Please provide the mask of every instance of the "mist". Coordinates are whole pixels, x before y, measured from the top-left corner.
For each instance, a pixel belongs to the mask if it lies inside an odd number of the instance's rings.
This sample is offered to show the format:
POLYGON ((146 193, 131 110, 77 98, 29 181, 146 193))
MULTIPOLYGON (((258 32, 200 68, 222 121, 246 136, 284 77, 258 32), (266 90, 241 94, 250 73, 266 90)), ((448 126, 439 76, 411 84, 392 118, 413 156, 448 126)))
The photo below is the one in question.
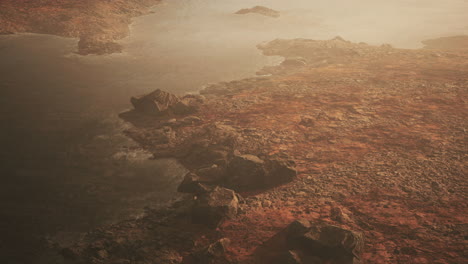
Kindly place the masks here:
MULTIPOLYGON (((76 54, 77 39, 30 33, 0 36, 0 119, 5 126, 2 130, 2 177, 5 182, 0 188, 2 199, 8 201, 1 215, 5 222, 37 237, 57 235, 59 241, 69 241, 83 232, 99 226, 138 216, 150 205, 164 205, 179 197, 175 190, 187 170, 174 160, 153 160, 151 153, 126 136, 126 132, 131 126, 119 119, 118 114, 131 108, 129 97, 161 89, 179 95, 198 92, 211 84, 253 77, 264 67, 280 64, 284 58, 275 56, 264 56, 256 45, 278 39, 293 39, 298 38, 326 40, 339 36, 346 40, 376 45, 389 44, 396 48, 409 49, 423 48, 421 41, 433 38, 468 34, 468 0, 437 0, 357 0, 353 1, 267 0, 260 1, 246 0, 227 1, 213 0, 168 0, 154 6, 153 13, 132 19, 129 36, 117 42, 123 46, 123 53, 83 56, 76 54), (281 17, 273 18, 257 14, 235 15, 236 10, 261 5, 279 11, 281 17)), ((16 237, 15 229, 7 229, 7 237, 15 240, 14 245, 20 245, 23 239, 16 237)), ((31 247, 41 243, 38 238, 31 247)))

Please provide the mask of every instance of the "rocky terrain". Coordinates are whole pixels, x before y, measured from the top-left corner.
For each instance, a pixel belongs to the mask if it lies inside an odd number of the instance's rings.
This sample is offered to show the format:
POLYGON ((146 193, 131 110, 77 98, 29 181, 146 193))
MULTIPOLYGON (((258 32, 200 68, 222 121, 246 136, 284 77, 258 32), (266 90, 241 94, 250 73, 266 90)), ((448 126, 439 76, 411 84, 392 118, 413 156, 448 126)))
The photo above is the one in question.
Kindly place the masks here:
POLYGON ((208 86, 197 95, 177 96, 158 90, 148 95, 132 99, 135 109, 120 116, 134 125, 127 134, 152 152, 156 158, 170 157, 178 159, 189 171, 178 190, 187 196, 168 208, 148 211, 142 218, 102 228, 91 232, 73 247, 61 249, 62 255, 74 263, 437 263, 463 263, 467 261, 466 244, 468 223, 466 166, 467 146, 467 123, 468 53, 462 49, 431 49, 411 50, 395 49, 389 45, 375 46, 353 43, 338 37, 327 41, 301 39, 272 41, 258 46, 267 55, 278 55, 286 58, 280 65, 263 69, 258 77, 208 86))
POLYGON ((0 3, 0 34, 29 33, 34 33, 49 34, 67 37, 79 38, 78 49, 78 53, 83 55, 92 54, 104 54, 120 52, 122 47, 116 42, 129 34, 129 25, 133 17, 139 16, 148 13, 150 7, 160 2, 160 0, 122 0, 110 1, 88 0, 71 1, 57 0, 45 0, 41 1, 31 0, 2 0, 0 3))

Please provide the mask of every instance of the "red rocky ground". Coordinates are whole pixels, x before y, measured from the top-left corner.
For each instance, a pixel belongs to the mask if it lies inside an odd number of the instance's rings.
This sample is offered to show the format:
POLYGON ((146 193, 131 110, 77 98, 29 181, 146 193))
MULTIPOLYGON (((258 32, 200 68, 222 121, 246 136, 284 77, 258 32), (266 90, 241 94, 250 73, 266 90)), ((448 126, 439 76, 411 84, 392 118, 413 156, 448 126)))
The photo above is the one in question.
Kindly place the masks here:
MULTIPOLYGON (((162 117, 128 116, 135 126, 128 134, 153 152, 156 157, 176 157, 191 170, 195 168, 196 160, 190 154, 196 148, 224 147, 236 153, 255 155, 263 159, 274 156, 294 160, 299 175, 292 182, 268 189, 263 188, 241 192, 245 199, 238 216, 225 222, 216 230, 193 225, 183 217, 171 218, 178 206, 169 213, 157 211, 140 220, 113 226, 92 234, 77 250, 89 249, 89 241, 106 241, 109 245, 122 238, 127 246, 139 241, 149 253, 138 253, 141 259, 169 259, 175 263, 190 263, 190 252, 224 236, 232 241, 227 255, 234 263, 271 263, 285 247, 282 230, 295 219, 304 218, 316 223, 327 223, 364 233, 365 245, 361 259, 363 263, 463 263, 467 261, 466 246, 468 220, 466 171, 468 110, 467 105, 468 71, 468 53, 464 50, 411 50, 395 49, 387 45, 379 47, 353 43, 337 38, 329 41, 298 40, 276 40, 259 47, 267 55, 280 55, 287 59, 279 66, 265 69, 261 72, 274 75, 218 84, 207 88, 202 93, 205 97, 194 117, 166 116, 162 117), (156 242, 148 239, 144 230, 152 225, 152 232, 161 233, 156 242), (166 221, 154 214, 166 215, 166 221), (173 226, 185 226, 180 232, 173 226), (109 232, 107 237, 102 236, 99 232, 109 232), (173 240, 181 239, 187 243, 178 243, 173 240)), ((102 246, 106 260, 94 257, 95 263, 112 263, 109 259, 123 261, 125 257, 113 255, 114 246, 102 246)), ((90 259, 88 254, 79 253, 81 257, 90 259)))
POLYGON ((50 34, 67 37, 79 38, 78 53, 85 55, 88 54, 102 54, 120 52, 122 48, 115 41, 123 38, 128 35, 129 31, 128 25, 130 24, 133 17, 142 15, 148 12, 150 7, 160 2, 160 0, 116 0, 110 1, 88 0, 77 0, 73 1, 59 0, 2 0, 0 3, 0 34, 26 33, 24 32, 35 33, 50 34))

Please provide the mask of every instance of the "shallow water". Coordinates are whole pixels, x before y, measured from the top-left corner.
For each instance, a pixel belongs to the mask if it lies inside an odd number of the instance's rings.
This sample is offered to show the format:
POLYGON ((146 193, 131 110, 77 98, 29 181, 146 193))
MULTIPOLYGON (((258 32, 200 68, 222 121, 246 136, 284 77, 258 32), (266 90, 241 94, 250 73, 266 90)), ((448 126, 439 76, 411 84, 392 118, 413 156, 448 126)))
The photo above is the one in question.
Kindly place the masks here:
POLYGON ((49 234, 64 243, 82 232, 94 227, 140 214, 145 206, 159 206, 177 196, 175 190, 185 170, 173 160, 155 161, 122 133, 128 125, 116 117, 118 113, 130 107, 129 97, 159 88, 176 93, 195 92, 208 83, 237 79, 251 76, 263 66, 280 62, 279 58, 262 56, 255 44, 278 38, 298 38, 328 39, 338 35, 350 40, 375 44, 389 43, 402 48, 418 48, 422 39, 468 33, 467 20, 468 2, 460 0, 444 1, 391 1, 371 0, 318 2, 301 0, 290 1, 268 0, 260 1, 246 0, 230 1, 208 0, 171 0, 157 6, 152 14, 135 19, 131 36, 121 41, 125 48, 125 53, 102 56, 79 56, 73 53, 76 48, 77 40, 44 35, 26 34, 0 37, 0 120, 2 124, 1 148, 0 225, 0 254, 9 263, 29 263, 27 256, 33 256, 41 250, 39 237, 49 234), (261 4, 279 10, 282 15, 277 19, 253 14, 245 15, 233 15, 236 10, 261 4))

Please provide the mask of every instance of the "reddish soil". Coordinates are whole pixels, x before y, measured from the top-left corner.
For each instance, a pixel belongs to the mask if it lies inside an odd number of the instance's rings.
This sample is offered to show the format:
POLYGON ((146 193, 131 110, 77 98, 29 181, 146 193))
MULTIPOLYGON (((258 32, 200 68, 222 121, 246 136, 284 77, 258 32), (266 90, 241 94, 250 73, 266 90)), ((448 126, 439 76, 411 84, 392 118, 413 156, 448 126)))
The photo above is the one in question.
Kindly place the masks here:
MULTIPOLYGON (((295 161, 298 177, 292 182, 266 190, 241 193, 245 198, 240 216, 224 222, 217 230, 202 229, 185 223, 189 231, 184 236, 193 245, 174 246, 172 240, 182 233, 168 233, 155 244, 146 240, 145 235, 131 238, 125 235, 128 242, 147 241, 147 247, 158 253, 158 258, 174 261, 169 263, 190 263, 188 255, 196 249, 222 237, 230 238, 229 258, 236 263, 271 263, 285 247, 282 232, 294 219, 304 218, 319 223, 328 223, 364 233, 365 247, 362 256, 362 263, 463 263, 467 262, 466 247, 468 219, 466 170, 468 110, 466 98, 468 94, 468 53, 464 50, 409 50, 395 49, 387 45, 379 47, 353 43, 337 38, 329 41, 295 40, 276 40, 259 47, 268 55, 285 56, 290 61, 279 66, 262 70, 274 75, 212 85, 201 92, 206 97, 196 115, 202 122, 170 127, 167 122, 170 118, 183 119, 177 116, 157 118, 141 116, 133 119, 134 127, 127 133, 159 157, 178 157, 189 169, 191 163, 185 158, 195 143, 205 142, 205 147, 223 144, 242 154, 252 154, 260 157, 285 156, 295 161), (161 250, 161 243, 178 253, 177 257, 161 250)), ((168 216, 163 220, 150 215, 130 225, 116 225, 108 228, 109 232, 132 233, 145 229, 150 221, 158 221, 160 233, 169 226, 182 225, 168 216)), ((80 250, 90 248, 88 242, 81 245, 80 250)), ((139 253, 143 259, 156 257, 139 253)), ((111 235, 105 241, 115 241, 116 237, 111 235)), ((108 253, 116 249, 107 246, 108 253)))
POLYGON ((131 22, 131 18, 148 13, 150 7, 160 2, 160 0, 116 0, 110 1, 88 0, 67 1, 61 0, 45 0, 41 1, 31 0, 2 0, 0 3, 0 34, 27 33, 25 32, 34 33, 51 34, 66 37, 81 38, 78 47, 78 53, 83 55, 90 54, 102 54, 120 52, 121 48, 115 41, 123 38, 129 34, 129 30, 128 26, 131 22))

